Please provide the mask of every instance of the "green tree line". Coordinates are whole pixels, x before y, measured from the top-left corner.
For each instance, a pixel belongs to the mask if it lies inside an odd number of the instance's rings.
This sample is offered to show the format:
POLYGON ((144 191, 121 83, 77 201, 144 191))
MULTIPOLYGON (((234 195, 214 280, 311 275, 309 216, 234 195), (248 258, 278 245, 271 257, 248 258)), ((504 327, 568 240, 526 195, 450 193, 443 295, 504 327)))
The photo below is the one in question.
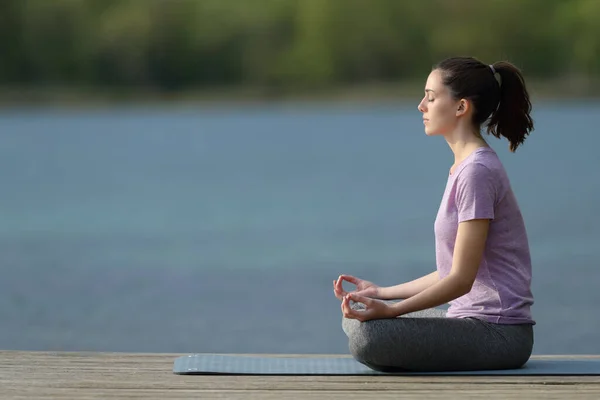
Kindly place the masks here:
POLYGON ((279 88, 306 88, 374 82, 400 82, 421 80, 435 61, 450 55, 473 55, 487 62, 508 59, 519 65, 528 76, 543 79, 571 77, 599 77, 600 70, 600 0, 212 0, 1 0, 0 5, 0 86, 48 86, 151 88, 164 91, 174 91, 190 87, 201 88, 252 86, 279 88))

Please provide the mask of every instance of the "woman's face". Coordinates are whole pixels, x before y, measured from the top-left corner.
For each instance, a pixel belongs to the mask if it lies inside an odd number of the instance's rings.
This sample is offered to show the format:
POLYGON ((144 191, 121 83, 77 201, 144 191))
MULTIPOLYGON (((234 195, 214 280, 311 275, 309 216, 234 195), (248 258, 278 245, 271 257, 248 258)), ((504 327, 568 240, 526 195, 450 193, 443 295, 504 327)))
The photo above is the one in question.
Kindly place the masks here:
POLYGON ((440 70, 433 70, 428 77, 425 88, 425 96, 418 105, 418 109, 423 115, 423 120, 425 128, 425 132, 428 136, 439 135, 444 135, 453 131, 457 124, 461 102, 452 98, 451 94, 442 82, 442 76, 440 70))

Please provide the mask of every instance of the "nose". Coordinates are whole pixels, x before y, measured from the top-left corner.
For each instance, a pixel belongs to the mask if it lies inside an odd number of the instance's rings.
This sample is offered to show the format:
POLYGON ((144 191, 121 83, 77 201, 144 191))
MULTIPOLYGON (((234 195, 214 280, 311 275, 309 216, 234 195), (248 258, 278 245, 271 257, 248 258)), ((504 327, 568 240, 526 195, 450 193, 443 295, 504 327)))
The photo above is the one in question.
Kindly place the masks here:
POLYGON ((424 98, 418 105, 418 109, 421 113, 425 113, 426 109, 425 100, 424 98))

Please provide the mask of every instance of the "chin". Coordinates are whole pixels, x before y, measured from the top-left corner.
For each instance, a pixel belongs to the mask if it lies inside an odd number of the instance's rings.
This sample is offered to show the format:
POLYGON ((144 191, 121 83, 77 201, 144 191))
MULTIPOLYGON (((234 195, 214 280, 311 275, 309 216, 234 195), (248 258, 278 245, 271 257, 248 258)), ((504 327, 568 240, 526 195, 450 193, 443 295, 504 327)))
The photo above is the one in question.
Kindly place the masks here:
POLYGON ((442 135, 442 134, 439 129, 436 129, 434 128, 426 125, 424 130, 426 135, 429 136, 437 136, 442 135))

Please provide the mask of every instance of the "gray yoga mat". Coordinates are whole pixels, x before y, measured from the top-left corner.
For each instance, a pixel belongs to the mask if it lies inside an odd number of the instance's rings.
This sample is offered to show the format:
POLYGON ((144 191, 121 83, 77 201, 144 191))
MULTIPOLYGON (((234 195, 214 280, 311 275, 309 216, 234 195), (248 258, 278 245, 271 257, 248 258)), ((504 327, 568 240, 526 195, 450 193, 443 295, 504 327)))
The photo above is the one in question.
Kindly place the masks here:
POLYGON ((535 359, 531 358, 523 368, 510 370, 472 371, 442 372, 406 372, 382 373, 369 368, 349 357, 273 357, 211 354, 195 354, 176 358, 172 372, 183 375, 214 374, 225 375, 600 375, 600 359, 535 359))

